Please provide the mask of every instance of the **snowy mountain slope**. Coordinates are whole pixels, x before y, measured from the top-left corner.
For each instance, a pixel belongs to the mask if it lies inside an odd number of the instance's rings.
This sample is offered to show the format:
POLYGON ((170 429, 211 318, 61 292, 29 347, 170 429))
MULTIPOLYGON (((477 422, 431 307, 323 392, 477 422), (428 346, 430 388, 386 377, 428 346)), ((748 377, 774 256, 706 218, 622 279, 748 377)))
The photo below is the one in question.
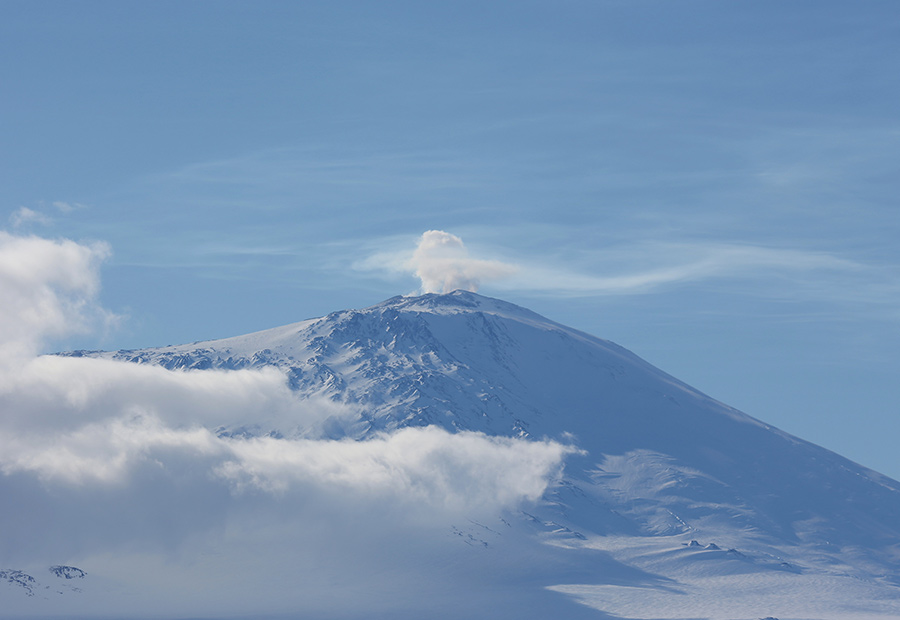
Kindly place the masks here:
MULTIPOLYGON (((900 613, 900 484, 719 403, 659 370, 615 344, 562 326, 512 304, 457 290, 450 294, 394 298, 364 310, 335 312, 327 316, 241 337, 153 349, 67 354, 163 366, 169 369, 236 369, 274 366, 284 371, 292 389, 303 399, 323 399, 341 406, 340 412, 310 426, 262 417, 217 428, 219 435, 371 439, 383 431, 432 425, 451 430, 540 439, 546 437, 575 444, 582 452, 569 457, 562 482, 545 496, 545 503, 519 515, 515 528, 553 548, 565 550, 582 583, 567 582, 564 571, 542 583, 593 607, 628 617, 745 617, 753 608, 729 616, 728 608, 707 605, 702 613, 667 614, 665 604, 639 606, 634 601, 645 600, 647 574, 657 580, 653 596, 692 587, 699 593, 758 584, 796 603, 790 617, 802 617, 802 600, 817 591, 815 617, 889 617, 900 613), (616 583, 613 570, 592 573, 583 558, 601 552, 645 576, 633 582, 616 583), (838 595, 877 599, 879 603, 829 615, 824 590, 838 595)), ((462 543, 478 546, 492 537, 479 527, 462 523, 454 533, 462 543)))
MULTIPOLYGON (((897 541, 900 487, 896 482, 771 427, 707 397, 614 344, 558 325, 520 307, 458 290, 452 294, 392 299, 366 310, 339 312, 314 320, 236 338, 156 349, 98 354, 115 359, 162 365, 167 368, 241 368, 274 365, 287 371, 292 387, 305 396, 323 395, 356 409, 359 417, 334 432, 364 439, 379 430, 434 424, 452 430, 472 430, 498 434, 560 437, 571 432, 577 445, 590 453, 587 481, 606 480, 605 488, 647 492, 661 485, 673 501, 681 495, 691 498, 691 522, 722 515, 705 516, 702 499, 747 503, 762 522, 749 524, 788 540, 799 541, 817 531, 832 544, 861 544, 874 547, 897 541), (830 525, 808 523, 826 515, 830 525)), ((311 429, 268 428, 259 420, 261 433, 303 434, 311 429)), ((728 518, 748 517, 744 509, 728 518)))

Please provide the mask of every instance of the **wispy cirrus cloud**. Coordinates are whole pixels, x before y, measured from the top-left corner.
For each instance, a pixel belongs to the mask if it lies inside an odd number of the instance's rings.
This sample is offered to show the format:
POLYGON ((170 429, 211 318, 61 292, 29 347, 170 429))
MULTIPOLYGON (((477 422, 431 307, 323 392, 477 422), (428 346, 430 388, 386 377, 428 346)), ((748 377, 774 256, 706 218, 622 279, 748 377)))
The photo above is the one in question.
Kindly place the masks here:
POLYGON ((52 218, 43 213, 34 210, 27 207, 21 206, 9 216, 10 223, 13 228, 19 228, 29 224, 34 224, 47 225, 53 222, 52 218))
POLYGON ((862 272, 865 267, 859 263, 823 252, 767 247, 747 244, 689 243, 638 243, 631 246, 599 249, 590 259, 597 266, 589 273, 555 268, 544 264, 523 264, 521 277, 514 277, 497 285, 504 288, 523 290, 551 291, 569 295, 586 294, 611 295, 647 294, 703 281, 762 280, 775 278, 802 279, 825 274, 849 274, 862 272))
POLYGON ((77 202, 55 201, 51 205, 56 208, 59 212, 64 213, 70 213, 76 210, 85 208, 85 205, 77 202))
MULTIPOLYGON (((37 209, 21 206, 10 214, 9 219, 10 226, 15 229, 21 228, 30 225, 35 225, 48 226, 54 224, 54 217, 47 213, 49 207, 43 201, 39 201, 37 209)), ((83 204, 60 201, 55 201, 51 203, 54 210, 60 214, 65 215, 77 210, 86 207, 83 204)))
MULTIPOLYGON (((477 289, 482 280, 497 289, 569 296, 628 295, 659 293, 698 283, 717 282, 726 287, 729 282, 756 282, 776 286, 786 282, 803 283, 806 289, 826 287, 826 282, 863 276, 871 271, 865 264, 826 252, 740 243, 692 242, 655 242, 640 241, 630 244, 611 244, 580 251, 578 260, 564 266, 552 258, 556 248, 548 247, 544 258, 537 253, 503 260, 478 258, 470 253, 460 237, 441 231, 426 231, 414 247, 398 248, 398 239, 392 238, 389 243, 398 249, 374 252, 352 265, 358 270, 396 274, 411 274, 421 279, 421 292, 446 292, 455 288, 477 289)), ((506 257, 512 253, 504 249, 506 257)))

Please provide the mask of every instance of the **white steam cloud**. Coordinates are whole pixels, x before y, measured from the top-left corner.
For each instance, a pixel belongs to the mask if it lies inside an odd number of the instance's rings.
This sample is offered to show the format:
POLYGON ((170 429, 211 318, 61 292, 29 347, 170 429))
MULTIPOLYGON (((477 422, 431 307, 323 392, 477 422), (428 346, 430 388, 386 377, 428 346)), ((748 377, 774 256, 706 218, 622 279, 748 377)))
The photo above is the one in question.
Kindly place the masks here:
POLYGON ((483 281, 497 279, 512 275, 517 271, 515 266, 497 261, 470 258, 468 251, 460 237, 440 230, 429 230, 422 235, 415 251, 407 264, 421 281, 421 293, 446 293, 459 289, 476 292, 483 281))

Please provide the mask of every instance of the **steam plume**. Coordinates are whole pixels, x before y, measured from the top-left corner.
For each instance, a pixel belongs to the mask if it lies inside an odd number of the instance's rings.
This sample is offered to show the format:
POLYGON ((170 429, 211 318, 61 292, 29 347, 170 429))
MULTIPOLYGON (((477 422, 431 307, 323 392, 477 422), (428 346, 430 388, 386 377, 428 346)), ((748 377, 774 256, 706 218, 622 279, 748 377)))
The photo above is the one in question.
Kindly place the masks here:
POLYGON ((421 281, 421 293, 446 293, 459 289, 475 292, 482 281, 505 277, 513 274, 516 270, 515 266, 496 261, 470 258, 468 251, 460 237, 440 230, 429 230, 423 234, 413 255, 408 264, 421 281))

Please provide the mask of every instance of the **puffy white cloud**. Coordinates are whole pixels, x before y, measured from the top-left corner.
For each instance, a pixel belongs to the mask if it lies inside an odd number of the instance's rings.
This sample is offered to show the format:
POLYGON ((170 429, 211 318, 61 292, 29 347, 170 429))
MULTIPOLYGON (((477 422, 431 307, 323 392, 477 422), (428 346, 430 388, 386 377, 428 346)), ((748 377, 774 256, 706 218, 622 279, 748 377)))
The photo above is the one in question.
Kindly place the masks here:
POLYGON ((422 234, 415 252, 406 264, 421 281, 421 292, 426 293, 445 293, 460 289, 476 292, 482 281, 498 279, 511 275, 518 269, 514 266, 497 261, 471 258, 461 238, 447 232, 436 230, 429 230, 422 234))
POLYGON ((453 512, 494 511, 515 506, 523 501, 536 501, 558 474, 564 457, 574 449, 552 441, 526 441, 505 437, 492 437, 473 432, 450 433, 435 427, 402 429, 367 441, 287 441, 268 437, 231 441, 227 445, 233 458, 218 469, 226 478, 265 489, 285 492, 294 483, 310 483, 340 487, 362 494, 387 494, 403 500, 453 512))
POLYGON ((49 240, 33 236, 22 237, 0 231, 0 296, 4 300, 0 307, 0 357, 7 360, 14 356, 32 356, 46 340, 88 330, 95 322, 114 320, 114 315, 102 309, 96 301, 100 286, 99 265, 110 255, 109 247, 103 243, 84 245, 68 240, 49 240))
POLYGON ((134 411, 148 411, 160 416, 165 423, 176 424, 226 425, 251 421, 265 421, 278 428, 288 424, 302 425, 311 419, 302 412, 314 409, 325 409, 329 415, 340 414, 340 407, 317 402, 299 403, 288 387, 284 373, 274 368, 234 371, 170 371, 163 368, 102 359, 48 356, 40 356, 0 378, 0 402, 5 402, 8 410, 22 411, 21 423, 28 428, 60 430, 134 411))
POLYGON ((160 447, 181 452, 180 459, 223 453, 214 429, 262 423, 261 430, 313 428, 326 417, 346 415, 347 410, 327 400, 299 400, 288 387, 285 375, 277 369, 226 371, 170 371, 163 368, 101 359, 42 356, 25 363, 21 368, 7 371, 0 380, 0 407, 6 413, 0 420, 0 470, 7 473, 19 471, 33 472, 43 480, 127 482, 134 468, 160 447))
POLYGON ((169 449, 205 455, 216 452, 215 436, 205 428, 175 429, 166 426, 155 416, 133 412, 131 416, 112 417, 96 422, 86 424, 66 433, 54 434, 50 432, 29 436, 6 434, 0 443, 3 454, 0 469, 6 474, 22 471, 37 473, 40 479, 79 483, 90 477, 91 481, 126 483, 136 461, 144 459, 156 449, 169 449))

